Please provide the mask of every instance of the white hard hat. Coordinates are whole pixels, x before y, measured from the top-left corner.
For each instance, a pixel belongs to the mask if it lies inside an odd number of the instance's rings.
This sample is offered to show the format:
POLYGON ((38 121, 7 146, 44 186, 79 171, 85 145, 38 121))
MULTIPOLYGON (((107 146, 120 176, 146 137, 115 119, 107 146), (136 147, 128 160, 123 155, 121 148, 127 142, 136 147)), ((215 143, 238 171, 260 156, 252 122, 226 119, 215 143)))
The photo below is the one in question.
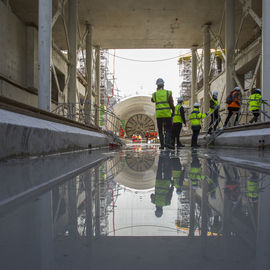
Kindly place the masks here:
POLYGON ((239 90, 240 92, 240 87, 237 86, 233 89, 235 90, 239 90))
POLYGON ((196 107, 200 107, 200 104, 197 102, 195 102, 193 106, 196 107))
POLYGON ((162 78, 158 78, 156 81, 156 84, 157 86, 164 85, 164 80, 162 78))
POLYGON ((181 97, 180 96, 177 100, 179 103, 183 101, 183 98, 181 97))
POLYGON ((261 89, 256 89, 256 93, 257 92, 261 93, 261 89))
POLYGON ((213 94, 214 97, 215 95, 217 98, 218 95, 218 91, 213 91, 212 95, 213 94))

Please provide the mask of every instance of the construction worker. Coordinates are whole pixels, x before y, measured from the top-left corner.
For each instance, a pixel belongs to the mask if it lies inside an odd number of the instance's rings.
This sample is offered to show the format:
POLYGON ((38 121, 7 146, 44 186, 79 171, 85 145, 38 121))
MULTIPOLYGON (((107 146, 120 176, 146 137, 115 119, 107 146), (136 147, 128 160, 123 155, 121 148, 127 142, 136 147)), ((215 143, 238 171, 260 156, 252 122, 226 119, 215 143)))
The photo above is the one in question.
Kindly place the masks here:
POLYGON ((197 142, 199 133, 201 128, 201 120, 205 118, 208 114, 209 113, 203 113, 205 114, 200 113, 199 109, 200 105, 199 103, 195 102, 193 108, 194 106, 193 110, 189 116, 190 122, 191 122, 191 126, 193 133, 191 143, 191 147, 200 147, 197 142))
POLYGON ((147 130, 145 134, 146 142, 147 143, 148 143, 149 137, 150 135, 148 131, 147 130))
POLYGON ((175 142, 176 140, 177 148, 184 147, 183 143, 182 145, 179 139, 182 127, 183 122, 186 127, 186 125, 185 114, 183 106, 183 98, 181 97, 179 97, 177 101, 178 101, 178 103, 175 108, 173 119, 172 136, 172 145, 175 146, 175 142))
POLYGON ((176 187, 176 192, 179 196, 181 194, 182 190, 182 188, 184 180, 185 170, 182 170, 182 168, 180 160, 178 156, 173 156, 171 157, 172 171, 173 182, 175 189, 176 187))
POLYGON ((169 152, 165 152, 165 154, 159 156, 158 166, 157 170, 155 187, 155 191, 154 195, 153 192, 150 197, 151 197, 151 201, 156 207, 155 213, 156 217, 161 217, 163 214, 163 207, 166 206, 170 205, 174 188, 172 180, 171 181, 172 173, 170 161, 169 152))
POLYGON ((228 103, 227 108, 229 112, 224 124, 224 128, 226 128, 228 123, 230 119, 233 114, 237 114, 236 115, 234 123, 234 126, 237 125, 240 113, 240 110, 242 95, 239 87, 235 87, 234 89, 227 98, 226 101, 227 105, 228 103))
POLYGON ((257 179, 252 179, 247 181, 247 195, 250 201, 252 202, 256 202, 258 201, 259 193, 259 184, 257 179))
POLYGON ((164 146, 170 149, 174 149, 174 146, 171 145, 171 140, 172 118, 172 112, 174 112, 174 107, 172 95, 172 92, 164 89, 164 82, 162 78, 158 78, 156 82, 157 87, 157 91, 156 92, 152 94, 152 99, 150 100, 156 104, 156 117, 160 143, 160 149, 164 149, 164 146), (164 136, 163 131, 165 128, 165 143, 164 140, 164 136))
POLYGON ((249 111, 252 112, 253 116, 253 118, 248 122, 251 123, 255 122, 256 123, 260 114, 262 100, 261 91, 260 89, 255 89, 254 93, 249 96, 248 101, 249 107, 249 111))
POLYGON ((192 185, 192 189, 196 189, 198 188, 201 181, 201 180, 205 180, 205 174, 204 176, 201 172, 201 166, 197 153, 197 151, 193 151, 192 154, 192 161, 188 176, 188 177, 190 180, 192 185))
POLYGON ((208 134, 211 134, 212 132, 212 130, 213 128, 215 132, 220 121, 219 110, 220 106, 218 102, 218 91, 213 91, 212 97, 210 101, 210 107, 209 112, 211 115, 211 121, 209 125, 208 134))

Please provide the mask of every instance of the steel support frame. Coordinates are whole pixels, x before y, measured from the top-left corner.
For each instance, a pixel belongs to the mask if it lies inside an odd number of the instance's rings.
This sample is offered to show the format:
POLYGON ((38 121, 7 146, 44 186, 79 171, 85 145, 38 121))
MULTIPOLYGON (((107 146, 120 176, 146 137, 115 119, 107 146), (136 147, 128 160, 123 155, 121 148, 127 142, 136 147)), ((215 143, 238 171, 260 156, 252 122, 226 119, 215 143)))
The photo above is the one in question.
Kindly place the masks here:
POLYGON ((52 43, 52 32, 51 28, 52 6, 52 0, 39 0, 39 19, 38 42, 38 108, 49 111, 51 110, 51 65, 52 43))

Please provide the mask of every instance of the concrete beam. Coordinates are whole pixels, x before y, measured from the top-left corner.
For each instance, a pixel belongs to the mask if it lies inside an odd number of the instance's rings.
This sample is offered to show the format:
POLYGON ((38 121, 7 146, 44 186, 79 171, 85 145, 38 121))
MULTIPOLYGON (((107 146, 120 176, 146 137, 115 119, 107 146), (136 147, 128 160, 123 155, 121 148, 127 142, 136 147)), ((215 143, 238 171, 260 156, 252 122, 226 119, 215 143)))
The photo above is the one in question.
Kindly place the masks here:
POLYGON ((38 76, 38 108, 45 110, 50 111, 51 107, 51 62, 52 34, 51 29, 52 7, 52 0, 39 0, 39 21, 38 44, 38 58, 39 66, 38 64, 39 69, 38 76))
MULTIPOLYGON (((77 0, 69 0, 68 3, 68 34, 69 46, 68 56, 70 64, 69 67, 69 72, 68 70, 70 77, 68 87, 68 102, 72 103, 76 103, 76 93, 77 89, 76 80, 76 74, 77 68, 76 70, 77 60, 77 19, 78 5, 77 0)), ((72 118, 74 118, 74 111, 72 114, 72 118)))
POLYGON ((226 0, 225 3, 225 43, 226 59, 225 63, 226 77, 226 97, 231 92, 235 85, 233 77, 234 71, 234 57, 235 35, 235 0, 226 0))
POLYGON ((270 82, 269 78, 270 70, 270 2, 267 0, 263 0, 262 3, 263 4, 262 11, 263 20, 262 27, 262 81, 263 99, 267 100, 268 104, 270 101, 270 82))
POLYGON ((192 76, 191 93, 191 102, 190 106, 193 106, 194 102, 198 101, 197 100, 196 92, 197 90, 197 57, 196 53, 197 49, 197 45, 193 45, 191 49, 192 53, 192 76))

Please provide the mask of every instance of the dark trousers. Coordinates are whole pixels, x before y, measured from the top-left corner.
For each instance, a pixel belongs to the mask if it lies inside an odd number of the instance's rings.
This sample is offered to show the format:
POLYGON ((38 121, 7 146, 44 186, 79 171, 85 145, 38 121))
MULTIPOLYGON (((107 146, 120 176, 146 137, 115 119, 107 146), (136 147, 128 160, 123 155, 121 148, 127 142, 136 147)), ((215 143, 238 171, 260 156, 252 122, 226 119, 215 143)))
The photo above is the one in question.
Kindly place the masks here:
POLYGON ((198 144, 197 142, 201 127, 200 125, 198 126, 193 126, 191 127, 193 132, 192 136, 191 145, 192 146, 197 146, 198 144))
POLYGON ((175 144, 175 140, 177 144, 177 146, 180 146, 181 145, 180 140, 180 135, 182 127, 182 123, 174 123, 172 127, 172 143, 173 147, 175 144))
POLYGON ((229 112, 224 124, 224 126, 228 126, 227 125, 231 117, 235 112, 236 114, 235 120, 234 123, 234 127, 238 122, 238 121, 240 113, 240 108, 230 108, 229 106, 228 111, 229 112))
POLYGON ((216 129, 220 121, 220 117, 217 109, 216 111, 214 111, 211 115, 211 121, 209 125, 208 133, 211 134, 213 127, 215 132, 216 130, 216 129))
POLYGON ((259 110, 253 110, 252 113, 253 113, 253 117, 250 121, 250 123, 257 122, 258 118, 260 114, 259 110))
POLYGON ((159 136, 160 144, 163 148, 164 146, 164 145, 170 145, 171 136, 172 124, 172 119, 170 118, 157 118, 157 124, 159 136), (164 132, 165 134, 165 144, 164 143, 164 132))

